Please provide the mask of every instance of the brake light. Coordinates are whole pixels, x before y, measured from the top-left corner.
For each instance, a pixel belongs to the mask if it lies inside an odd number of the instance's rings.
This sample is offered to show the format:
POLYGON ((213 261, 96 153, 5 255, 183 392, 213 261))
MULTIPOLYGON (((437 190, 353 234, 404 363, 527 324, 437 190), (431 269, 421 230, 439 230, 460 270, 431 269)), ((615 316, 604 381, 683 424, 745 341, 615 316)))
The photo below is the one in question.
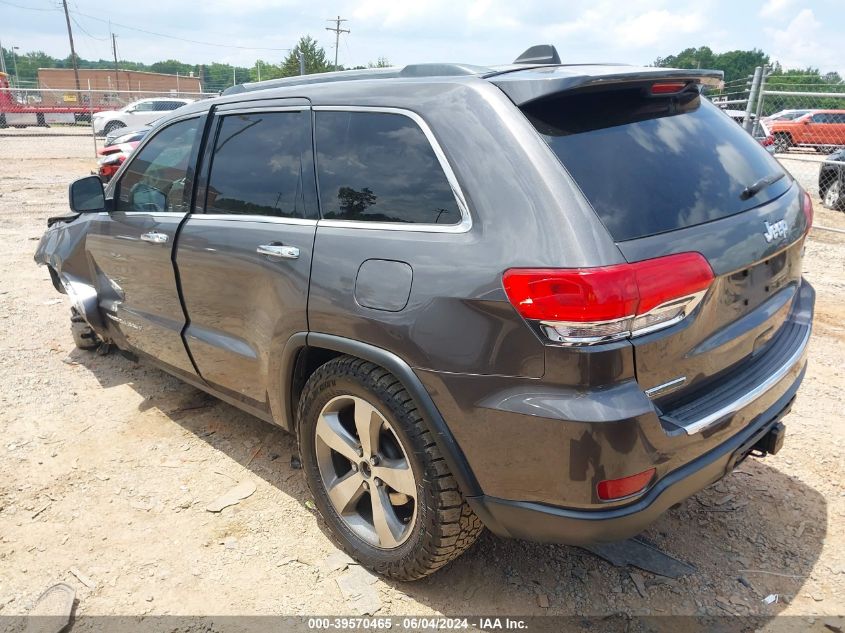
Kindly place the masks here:
POLYGON ((503 276, 503 286, 510 302, 524 318, 539 322, 544 333, 556 342, 572 345, 592 344, 634 336, 666 327, 683 319, 698 303, 713 280, 713 272, 707 260, 700 253, 682 253, 629 264, 577 269, 508 269, 503 276))
POLYGON ((805 233, 808 233, 812 227, 814 216, 813 202, 810 196, 807 192, 804 192, 802 204, 802 210, 805 216, 806 220, 806 226, 805 233))
POLYGON ((638 474, 618 479, 600 481, 597 486, 597 494, 600 499, 606 501, 619 499, 630 496, 642 491, 652 480, 656 471, 656 468, 651 468, 638 474))
POLYGON ((658 82, 651 85, 651 94, 656 95, 673 94, 682 91, 686 86, 686 82, 658 82))

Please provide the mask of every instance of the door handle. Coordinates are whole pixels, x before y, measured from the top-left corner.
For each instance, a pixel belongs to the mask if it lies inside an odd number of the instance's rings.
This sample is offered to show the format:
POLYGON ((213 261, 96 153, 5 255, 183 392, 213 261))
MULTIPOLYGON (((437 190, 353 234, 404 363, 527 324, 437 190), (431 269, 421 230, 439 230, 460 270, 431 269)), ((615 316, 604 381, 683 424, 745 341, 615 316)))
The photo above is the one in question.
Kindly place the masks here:
POLYGON ((140 238, 143 242, 144 241, 157 244, 162 244, 168 242, 168 235, 166 234, 155 232, 149 232, 141 235, 140 238))
POLYGON ((266 244, 264 245, 260 245, 256 248, 256 252, 260 254, 283 259, 295 259, 299 258, 300 252, 299 248, 292 246, 287 246, 279 244, 266 244))

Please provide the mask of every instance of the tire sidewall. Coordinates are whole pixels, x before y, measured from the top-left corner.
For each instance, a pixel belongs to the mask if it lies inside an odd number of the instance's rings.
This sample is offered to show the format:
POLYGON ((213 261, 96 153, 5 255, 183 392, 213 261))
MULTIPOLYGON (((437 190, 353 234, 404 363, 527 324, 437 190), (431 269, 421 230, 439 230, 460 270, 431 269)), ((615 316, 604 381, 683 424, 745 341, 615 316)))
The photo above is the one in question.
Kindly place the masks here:
POLYGON ((393 397, 383 398, 352 372, 333 371, 326 375, 315 375, 316 381, 307 389, 299 410, 298 431, 300 454, 308 485, 312 493, 316 507, 343 549, 366 565, 379 569, 389 566, 402 568, 406 561, 414 560, 420 548, 425 547, 425 540, 437 529, 435 503, 425 468, 424 449, 412 434, 408 432, 407 414, 393 397), (362 398, 374 405, 390 424, 407 455, 417 486, 416 518, 412 533, 402 544, 392 550, 384 550, 366 543, 349 528, 336 512, 329 499, 317 463, 315 445, 315 428, 320 411, 332 398, 349 394, 362 398))

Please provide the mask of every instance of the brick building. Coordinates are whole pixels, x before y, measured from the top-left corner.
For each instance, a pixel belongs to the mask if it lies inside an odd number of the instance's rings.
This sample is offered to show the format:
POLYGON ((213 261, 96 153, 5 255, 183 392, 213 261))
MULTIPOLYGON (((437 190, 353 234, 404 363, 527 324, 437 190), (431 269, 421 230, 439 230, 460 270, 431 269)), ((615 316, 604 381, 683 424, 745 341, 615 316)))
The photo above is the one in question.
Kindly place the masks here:
MULTIPOLYGON (((79 69, 79 84, 82 91, 94 91, 92 95, 95 103, 104 105, 126 103, 149 96, 167 96, 188 95, 185 93, 198 93, 202 91, 201 81, 198 77, 147 72, 130 70, 88 69, 79 69)), ((38 69, 38 78, 39 88, 63 91, 68 92, 42 93, 43 102, 67 103, 76 100, 74 73, 72 69, 58 68, 38 69)))

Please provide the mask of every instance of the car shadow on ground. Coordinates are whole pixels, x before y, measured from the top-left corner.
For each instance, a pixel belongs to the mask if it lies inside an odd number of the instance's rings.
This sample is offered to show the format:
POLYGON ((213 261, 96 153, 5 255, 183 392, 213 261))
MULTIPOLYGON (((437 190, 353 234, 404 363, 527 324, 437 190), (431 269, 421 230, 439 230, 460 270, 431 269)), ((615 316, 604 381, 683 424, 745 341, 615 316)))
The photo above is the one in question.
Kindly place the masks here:
MULTIPOLYGON (((567 615, 615 617, 621 614, 725 616, 733 614, 767 617, 776 615, 798 595, 814 597, 810 575, 822 549, 828 523, 826 498, 806 484, 762 460, 748 459, 730 476, 665 514, 642 535, 651 543, 697 568, 695 573, 676 581, 630 568, 618 568, 580 548, 501 539, 486 532, 469 552, 433 576, 415 583, 387 582, 396 592, 444 614, 489 615, 567 615), (762 599, 777 594, 777 602, 767 605, 762 599)), ((302 472, 291 468, 292 459, 297 457, 296 439, 282 430, 242 412, 150 366, 134 363, 119 355, 100 356, 75 349, 69 357, 92 372, 104 388, 128 383, 144 399, 138 409, 156 408, 168 418, 282 492, 304 504, 310 497, 302 472)), ((314 516, 324 533, 328 531, 321 518, 314 516)), ((403 610, 394 600, 393 612, 403 610)))

